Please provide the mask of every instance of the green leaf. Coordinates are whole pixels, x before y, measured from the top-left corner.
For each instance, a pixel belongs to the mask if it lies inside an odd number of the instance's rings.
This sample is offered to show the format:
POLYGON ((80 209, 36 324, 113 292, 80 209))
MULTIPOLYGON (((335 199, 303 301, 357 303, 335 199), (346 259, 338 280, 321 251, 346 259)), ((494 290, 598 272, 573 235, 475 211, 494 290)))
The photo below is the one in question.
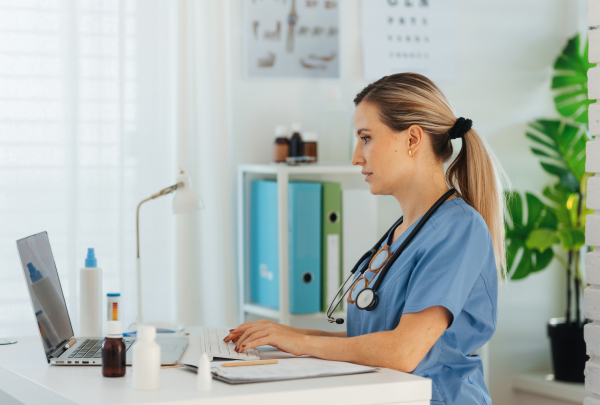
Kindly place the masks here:
POLYGON ((531 147, 532 152, 539 157, 542 168, 549 173, 557 177, 566 189, 571 192, 579 192, 582 179, 585 172, 585 153, 586 143, 590 138, 586 130, 587 126, 558 120, 537 120, 530 123, 526 136, 536 145, 531 147))
POLYGON ((585 39, 585 46, 581 48, 579 34, 568 41, 562 52, 557 58, 554 65, 554 75, 551 88, 556 91, 554 101, 558 112, 564 117, 569 118, 581 124, 588 124, 588 106, 596 100, 588 100, 587 70, 595 65, 588 62, 588 58, 589 42, 585 39))
POLYGON ((553 245, 561 242, 561 240, 557 234, 557 232, 550 229, 542 228, 533 230, 529 235, 526 240, 525 246, 530 249, 534 249, 540 252, 544 252, 548 249, 553 245))
POLYGON ((554 256, 554 253, 552 249, 548 249, 540 253, 539 251, 534 250, 535 263, 534 268, 534 272, 542 270, 546 268, 552 260, 554 256))
POLYGON ((514 224, 521 224, 523 219, 522 203, 522 199, 519 193, 508 193, 506 198, 508 210, 511 218, 514 224))
POLYGON ((534 226, 539 220, 542 212, 544 208, 544 205, 541 200, 536 197, 532 194, 526 192, 526 199, 528 210, 527 221, 526 228, 534 228, 534 226))
POLYGON ((522 279, 526 277, 535 270, 534 269, 531 255, 524 252, 519 261, 515 270, 511 276, 511 280, 517 280, 522 279))
POLYGON ((585 233, 579 228, 571 227, 566 228, 559 229, 559 234, 562 241, 563 246, 563 250, 577 250, 585 245, 585 233))
POLYGON ((509 216, 505 223, 505 234, 507 245, 507 266, 511 279, 515 280, 524 278, 532 273, 543 269, 549 264, 553 257, 553 251, 548 247, 561 241, 556 234, 558 222, 554 210, 545 204, 537 197, 530 193, 525 193, 525 200, 516 192, 507 192, 506 197, 509 216), (524 221, 525 207, 528 220, 524 221))

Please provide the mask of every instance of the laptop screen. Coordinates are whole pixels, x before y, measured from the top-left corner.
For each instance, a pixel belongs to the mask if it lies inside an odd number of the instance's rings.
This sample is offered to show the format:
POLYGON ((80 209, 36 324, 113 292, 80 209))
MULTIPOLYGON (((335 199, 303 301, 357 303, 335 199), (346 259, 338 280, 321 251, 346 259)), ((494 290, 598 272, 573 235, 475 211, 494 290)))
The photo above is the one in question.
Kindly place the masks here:
POLYGON ((32 304, 42 339, 47 358, 60 344, 74 335, 53 256, 51 249, 47 232, 43 232, 17 241, 17 245, 32 304))

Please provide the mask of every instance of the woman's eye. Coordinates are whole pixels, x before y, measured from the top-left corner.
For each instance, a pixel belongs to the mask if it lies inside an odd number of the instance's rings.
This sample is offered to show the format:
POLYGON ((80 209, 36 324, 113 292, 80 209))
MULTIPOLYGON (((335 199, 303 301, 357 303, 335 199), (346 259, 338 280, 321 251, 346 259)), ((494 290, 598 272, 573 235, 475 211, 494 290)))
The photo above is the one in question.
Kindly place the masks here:
POLYGON ((362 136, 360 137, 364 142, 364 144, 366 144, 368 139, 370 139, 370 136, 362 136))

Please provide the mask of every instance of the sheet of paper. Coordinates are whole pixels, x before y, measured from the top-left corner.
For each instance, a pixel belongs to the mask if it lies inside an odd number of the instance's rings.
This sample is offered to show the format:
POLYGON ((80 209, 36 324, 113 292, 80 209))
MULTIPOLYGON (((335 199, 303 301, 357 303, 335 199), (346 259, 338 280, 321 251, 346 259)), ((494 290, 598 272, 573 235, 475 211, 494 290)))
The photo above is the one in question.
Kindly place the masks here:
POLYGON ((310 357, 299 357, 301 358, 286 359, 278 360, 278 364, 241 367, 213 367, 213 372, 224 378, 234 381, 264 381, 290 379, 348 374, 354 374, 375 371, 375 368, 348 363, 318 359, 310 357))
POLYGON ((361 19, 364 74, 367 80, 375 80, 394 73, 413 72, 424 75, 433 80, 450 82, 455 80, 455 54, 453 0, 361 0, 361 19))

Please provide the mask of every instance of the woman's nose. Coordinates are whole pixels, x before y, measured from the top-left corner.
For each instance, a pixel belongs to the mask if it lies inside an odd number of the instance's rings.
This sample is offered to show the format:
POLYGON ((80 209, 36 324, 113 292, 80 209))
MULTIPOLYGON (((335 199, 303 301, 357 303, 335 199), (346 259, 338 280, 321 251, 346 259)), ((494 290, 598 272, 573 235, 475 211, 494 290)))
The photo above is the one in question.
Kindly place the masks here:
POLYGON ((360 143, 357 143, 354 150, 351 163, 353 164, 351 165, 360 165, 364 163, 364 158, 362 155, 360 148, 360 143))

